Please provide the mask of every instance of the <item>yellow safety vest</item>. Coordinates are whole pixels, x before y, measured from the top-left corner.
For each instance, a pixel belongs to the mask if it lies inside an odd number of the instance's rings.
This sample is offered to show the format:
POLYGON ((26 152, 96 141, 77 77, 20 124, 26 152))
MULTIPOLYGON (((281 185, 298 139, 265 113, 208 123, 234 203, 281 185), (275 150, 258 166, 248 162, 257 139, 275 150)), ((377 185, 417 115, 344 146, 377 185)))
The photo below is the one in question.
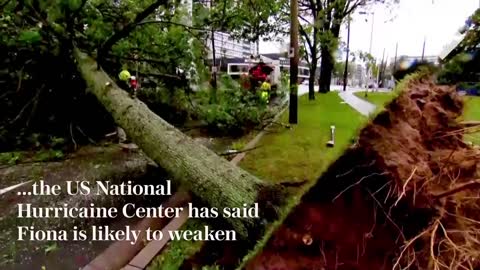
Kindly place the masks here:
POLYGON ((271 89, 271 85, 267 82, 263 82, 261 86, 261 90, 265 91, 269 91, 271 89))
POLYGON ((260 96, 262 100, 266 101, 267 104, 269 101, 269 93, 267 91, 263 90, 262 89, 261 94, 260 96))
POLYGON ((131 76, 129 72, 127 71, 129 70, 125 70, 121 71, 119 75, 119 79, 123 81, 127 81, 131 76))

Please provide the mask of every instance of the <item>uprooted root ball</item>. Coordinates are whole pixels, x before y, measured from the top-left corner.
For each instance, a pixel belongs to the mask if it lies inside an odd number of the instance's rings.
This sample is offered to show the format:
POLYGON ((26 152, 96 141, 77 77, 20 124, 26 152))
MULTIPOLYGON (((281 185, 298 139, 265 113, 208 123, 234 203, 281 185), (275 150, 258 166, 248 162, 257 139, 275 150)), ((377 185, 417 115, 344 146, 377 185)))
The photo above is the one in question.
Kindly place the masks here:
POLYGON ((463 127, 457 122, 463 111, 463 103, 453 87, 436 86, 431 80, 412 80, 403 92, 379 115, 361 131, 358 145, 344 154, 303 198, 300 203, 270 240, 263 252, 250 262, 247 269, 480 269, 480 171, 479 166, 480 152, 463 143, 463 127))

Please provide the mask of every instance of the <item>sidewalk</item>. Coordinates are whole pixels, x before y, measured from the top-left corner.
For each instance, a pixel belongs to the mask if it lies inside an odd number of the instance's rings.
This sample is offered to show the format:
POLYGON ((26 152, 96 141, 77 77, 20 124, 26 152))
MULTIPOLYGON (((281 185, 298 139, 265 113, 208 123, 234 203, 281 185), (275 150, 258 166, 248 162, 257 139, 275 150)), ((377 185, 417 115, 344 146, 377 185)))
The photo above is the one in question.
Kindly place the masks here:
POLYGON ((365 116, 368 116, 376 111, 376 107, 375 105, 360 98, 354 95, 354 91, 344 91, 346 92, 341 91, 340 93, 339 91, 339 96, 349 105, 360 113, 365 116))
MULTIPOLYGON (((376 106, 375 105, 360 98, 354 95, 355 92, 364 91, 364 88, 353 87, 349 87, 345 92, 341 90, 343 86, 336 85, 332 85, 331 88, 332 91, 338 91, 339 96, 343 99, 343 101, 359 112, 361 115, 368 116, 376 110, 376 106)), ((308 85, 299 85, 298 94, 299 96, 308 93, 308 85)), ((318 90, 318 86, 316 86, 315 89, 316 93, 318 90)), ((385 90, 378 89, 380 92, 384 92, 385 90)))

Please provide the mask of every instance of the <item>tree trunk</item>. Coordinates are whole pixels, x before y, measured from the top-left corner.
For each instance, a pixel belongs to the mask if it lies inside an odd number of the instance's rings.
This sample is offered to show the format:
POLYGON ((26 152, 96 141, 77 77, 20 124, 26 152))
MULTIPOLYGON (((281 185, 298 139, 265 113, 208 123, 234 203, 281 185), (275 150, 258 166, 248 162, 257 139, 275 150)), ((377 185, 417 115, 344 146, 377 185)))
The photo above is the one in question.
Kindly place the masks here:
MULTIPOLYGON (((316 72, 318 65, 318 59, 319 61, 317 54, 319 40, 318 35, 318 28, 314 26, 313 31, 313 45, 312 43, 310 47, 311 55, 310 71, 309 80, 309 100, 315 100, 315 80, 316 72)), ((314 20, 315 22, 316 20, 316 13, 315 11, 314 20)))
POLYGON ((317 61, 319 60, 312 58, 312 61, 310 69, 309 82, 309 100, 315 100, 315 88, 314 90, 315 84, 315 78, 317 66, 317 61))
MULTIPOLYGON (((174 181, 189 188, 192 193, 209 206, 219 208, 220 217, 224 208, 253 206, 257 201, 261 210, 271 210, 267 197, 274 194, 282 196, 284 189, 276 185, 271 185, 261 181, 247 172, 223 159, 207 148, 195 142, 154 113, 142 102, 137 99, 132 99, 127 92, 118 87, 110 77, 102 70, 97 68, 97 63, 91 58, 76 48, 74 54, 79 69, 88 86, 90 92, 94 94, 100 102, 111 115, 117 124, 122 127, 130 138, 153 160, 169 173, 174 181)), ((256 241, 255 236, 264 231, 265 227, 262 222, 262 218, 226 219, 236 231, 240 238, 256 241)), ((272 215, 269 219, 277 219, 277 212, 268 212, 272 215)), ((277 203, 284 199, 278 197, 277 203)))
MULTIPOLYGON (((217 71, 216 58, 215 37, 215 32, 213 28, 212 28, 211 32, 211 36, 212 56, 212 60, 211 89, 210 103, 215 104, 217 103, 217 71)), ((213 0, 211 3, 213 4, 213 0)))
POLYGON ((320 71, 319 92, 322 93, 326 93, 330 91, 330 87, 332 76, 332 71, 334 66, 333 59, 331 52, 328 47, 321 46, 321 56, 322 54, 321 61, 320 71))

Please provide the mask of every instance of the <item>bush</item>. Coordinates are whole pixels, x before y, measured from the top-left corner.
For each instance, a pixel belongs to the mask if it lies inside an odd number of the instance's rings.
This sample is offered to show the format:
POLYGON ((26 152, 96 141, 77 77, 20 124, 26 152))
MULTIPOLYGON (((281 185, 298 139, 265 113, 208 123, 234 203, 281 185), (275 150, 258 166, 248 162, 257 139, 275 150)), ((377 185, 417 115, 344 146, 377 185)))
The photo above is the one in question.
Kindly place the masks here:
POLYGON ((258 96, 248 91, 240 89, 239 85, 230 84, 228 86, 233 88, 228 89, 224 86, 219 88, 217 92, 217 102, 214 104, 210 104, 204 93, 209 91, 201 91, 198 95, 200 99, 200 108, 198 114, 199 119, 205 121, 207 125, 207 129, 211 132, 223 135, 241 135, 261 123, 267 112, 267 106, 266 102, 261 100, 258 96))
POLYGON ((190 109, 188 97, 183 89, 168 90, 162 86, 158 86, 155 88, 146 88, 139 90, 138 94, 138 98, 144 102, 151 110, 164 119, 170 123, 176 125, 180 125, 184 123, 189 119, 190 113, 190 109))
POLYGON ((220 77, 219 83, 220 89, 227 91, 230 90, 240 90, 240 83, 233 79, 230 75, 226 74, 222 74, 220 77))

